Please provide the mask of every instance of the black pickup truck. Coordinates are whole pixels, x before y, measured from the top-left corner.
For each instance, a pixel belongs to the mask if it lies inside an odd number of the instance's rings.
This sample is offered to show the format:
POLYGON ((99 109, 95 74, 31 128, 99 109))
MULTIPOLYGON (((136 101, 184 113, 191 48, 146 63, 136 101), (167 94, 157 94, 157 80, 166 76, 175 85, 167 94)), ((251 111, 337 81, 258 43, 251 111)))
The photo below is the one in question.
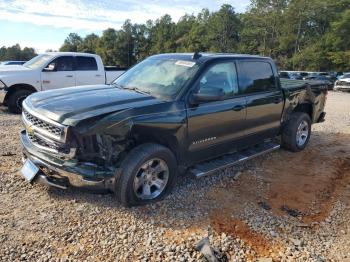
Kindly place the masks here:
POLYGON ((168 193, 180 175, 188 171, 199 177, 267 152, 283 147, 292 151, 299 151, 305 148, 310 138, 312 124, 324 121, 325 115, 324 108, 328 88, 321 83, 290 80, 280 80, 273 60, 265 57, 231 54, 196 54, 165 54, 149 57, 126 72, 110 85, 84 86, 35 93, 24 100, 22 115, 25 129, 20 133, 25 162, 20 172, 29 182, 38 182, 64 189, 70 186, 80 186, 113 191, 120 202, 127 206, 142 204, 160 199, 168 193))

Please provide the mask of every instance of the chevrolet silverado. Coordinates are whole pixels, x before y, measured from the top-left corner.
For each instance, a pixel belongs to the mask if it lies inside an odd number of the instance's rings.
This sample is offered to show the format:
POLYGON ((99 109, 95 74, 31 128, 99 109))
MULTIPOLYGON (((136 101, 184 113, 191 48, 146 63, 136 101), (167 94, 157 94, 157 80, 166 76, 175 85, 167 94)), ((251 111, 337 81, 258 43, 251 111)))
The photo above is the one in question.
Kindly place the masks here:
POLYGON ((82 186, 94 189, 106 189, 114 192, 118 200, 125 206, 139 205, 161 199, 170 191, 179 177, 187 171, 200 177, 282 147, 293 152, 303 150, 308 143, 311 133, 311 125, 324 121, 327 89, 322 83, 293 80, 280 80, 273 59, 258 56, 231 54, 186 54, 164 54, 151 56, 130 69, 110 85, 85 86, 34 93, 24 100, 22 116, 25 128, 20 134, 24 156, 24 164, 20 172, 29 182, 38 182, 64 189, 70 186, 82 186))

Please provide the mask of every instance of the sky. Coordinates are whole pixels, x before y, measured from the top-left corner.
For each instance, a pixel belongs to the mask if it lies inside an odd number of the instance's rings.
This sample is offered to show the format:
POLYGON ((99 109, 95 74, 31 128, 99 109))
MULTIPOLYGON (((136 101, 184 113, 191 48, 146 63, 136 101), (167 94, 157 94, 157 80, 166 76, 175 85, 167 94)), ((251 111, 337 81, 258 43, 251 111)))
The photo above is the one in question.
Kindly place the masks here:
POLYGON ((26 46, 35 48, 37 52, 42 53, 49 49, 58 50, 69 33, 78 33, 81 37, 91 33, 101 35, 102 31, 111 27, 119 30, 126 19, 131 19, 131 23, 144 23, 150 19, 154 20, 165 14, 169 14, 176 21, 185 14, 196 14, 204 8, 209 8, 210 11, 217 11, 223 3, 231 4, 235 8, 236 12, 244 12, 249 4, 250 0, 153 0, 74 0, 75 1, 63 0, 0 0, 0 46, 11 46, 17 43, 24 47, 26 46))

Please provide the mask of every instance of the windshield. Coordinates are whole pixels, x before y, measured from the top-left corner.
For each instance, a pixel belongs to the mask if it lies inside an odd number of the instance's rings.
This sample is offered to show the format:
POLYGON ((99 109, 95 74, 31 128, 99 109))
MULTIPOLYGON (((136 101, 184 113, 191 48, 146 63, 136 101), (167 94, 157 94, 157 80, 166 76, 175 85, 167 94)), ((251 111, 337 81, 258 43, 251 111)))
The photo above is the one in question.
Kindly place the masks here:
POLYGON ((42 67, 46 65, 46 64, 52 57, 51 55, 43 54, 44 55, 39 55, 35 57, 22 65, 24 66, 33 69, 41 68, 42 67))
POLYGON ((112 83, 118 87, 148 93, 156 97, 160 96, 161 97, 169 98, 177 94, 181 89, 197 71, 199 67, 196 62, 172 59, 161 59, 149 58, 138 64, 126 72, 112 83))

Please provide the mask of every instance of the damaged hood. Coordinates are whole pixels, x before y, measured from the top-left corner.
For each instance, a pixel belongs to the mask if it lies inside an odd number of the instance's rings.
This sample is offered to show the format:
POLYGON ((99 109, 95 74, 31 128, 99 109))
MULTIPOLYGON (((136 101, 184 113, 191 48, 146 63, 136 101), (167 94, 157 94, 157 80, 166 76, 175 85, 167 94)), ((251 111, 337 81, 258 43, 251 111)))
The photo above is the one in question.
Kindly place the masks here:
POLYGON ((73 87, 35 93, 29 96, 25 101, 25 106, 39 114, 59 123, 66 125, 74 126, 82 120, 108 113, 114 113, 122 110, 154 104, 162 102, 156 98, 146 94, 142 94, 131 90, 126 90, 117 88, 111 85, 92 85, 90 86, 73 87))

